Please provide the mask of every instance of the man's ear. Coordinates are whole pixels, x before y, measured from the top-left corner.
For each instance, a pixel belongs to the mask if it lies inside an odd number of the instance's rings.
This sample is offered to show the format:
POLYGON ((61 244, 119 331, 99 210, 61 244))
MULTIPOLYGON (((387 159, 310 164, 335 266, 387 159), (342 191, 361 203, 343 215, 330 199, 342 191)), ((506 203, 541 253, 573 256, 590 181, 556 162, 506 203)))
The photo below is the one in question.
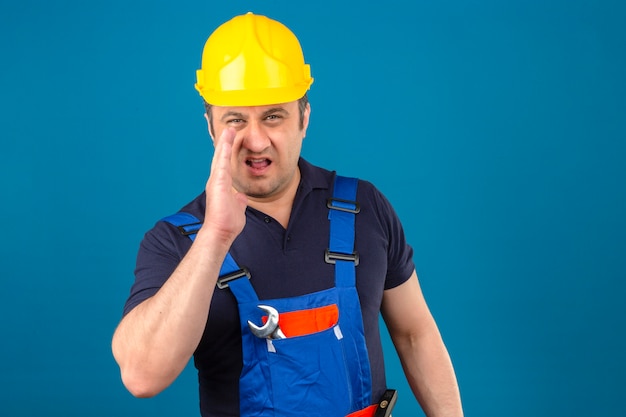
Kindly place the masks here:
POLYGON ((205 111, 204 116, 204 117, 207 123, 207 129, 212 141, 214 146, 215 146, 215 140, 211 122, 207 113, 205 111))
POLYGON ((306 132, 309 124, 311 109, 310 103, 307 103, 306 107, 303 114, 302 124, 302 128, 303 138, 306 137, 306 132))

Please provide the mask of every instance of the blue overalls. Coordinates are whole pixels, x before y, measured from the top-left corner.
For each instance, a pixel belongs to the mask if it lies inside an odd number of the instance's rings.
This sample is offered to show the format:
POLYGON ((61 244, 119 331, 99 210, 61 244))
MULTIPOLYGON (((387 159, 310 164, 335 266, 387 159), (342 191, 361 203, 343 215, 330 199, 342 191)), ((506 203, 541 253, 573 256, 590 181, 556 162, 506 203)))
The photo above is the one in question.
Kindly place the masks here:
MULTIPOLYGON (((358 179, 336 176, 332 199, 328 200, 330 227, 330 241, 324 260, 335 265, 335 287, 303 296, 279 299, 259 300, 251 282, 247 269, 239 266, 229 253, 222 265, 218 287, 232 291, 238 303, 242 339, 243 367, 240 377, 240 416, 277 417, 305 416, 342 417, 367 409, 373 416, 371 375, 364 333, 359 299, 355 285, 355 268, 358 263, 358 255, 354 250, 354 229, 355 215, 361 210, 355 201, 358 179), (252 334, 248 321, 261 324, 264 313, 258 305, 271 306, 280 313, 279 323, 287 338, 276 339, 260 338, 252 334), (321 327, 310 333, 293 335, 287 331, 287 318, 301 313, 315 321, 315 316, 321 316, 321 327), (326 314, 334 309, 339 313, 335 316, 326 314)), ((162 219, 173 224, 193 239, 201 224, 194 216, 182 212, 162 219)))

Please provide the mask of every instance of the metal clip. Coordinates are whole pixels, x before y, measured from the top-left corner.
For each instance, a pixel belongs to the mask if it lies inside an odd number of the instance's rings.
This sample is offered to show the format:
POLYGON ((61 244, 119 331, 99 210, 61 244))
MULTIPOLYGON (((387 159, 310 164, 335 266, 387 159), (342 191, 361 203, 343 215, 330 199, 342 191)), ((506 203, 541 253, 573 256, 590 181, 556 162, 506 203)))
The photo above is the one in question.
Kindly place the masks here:
POLYGON ((228 283, 232 281, 240 278, 247 277, 247 280, 251 278, 250 270, 246 267, 243 268, 228 274, 219 277, 217 281, 217 287, 220 289, 224 289, 228 287, 228 283))
POLYGON ((355 266, 359 266, 359 255, 356 251, 351 254, 347 254, 338 252, 332 252, 326 248, 324 257, 326 263, 331 264, 336 264, 336 260, 346 261, 350 261, 354 262, 355 266))

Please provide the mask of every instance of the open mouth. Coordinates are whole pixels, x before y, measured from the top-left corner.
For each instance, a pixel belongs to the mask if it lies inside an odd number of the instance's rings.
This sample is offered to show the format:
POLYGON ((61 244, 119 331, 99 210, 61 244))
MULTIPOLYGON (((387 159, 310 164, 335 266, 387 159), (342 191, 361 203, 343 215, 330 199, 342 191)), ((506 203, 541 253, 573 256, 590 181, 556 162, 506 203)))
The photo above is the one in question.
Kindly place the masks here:
POLYGON ((256 171, 260 171, 265 169, 271 165, 272 161, 268 159, 264 158, 250 158, 245 161, 246 165, 250 167, 254 170, 256 171))

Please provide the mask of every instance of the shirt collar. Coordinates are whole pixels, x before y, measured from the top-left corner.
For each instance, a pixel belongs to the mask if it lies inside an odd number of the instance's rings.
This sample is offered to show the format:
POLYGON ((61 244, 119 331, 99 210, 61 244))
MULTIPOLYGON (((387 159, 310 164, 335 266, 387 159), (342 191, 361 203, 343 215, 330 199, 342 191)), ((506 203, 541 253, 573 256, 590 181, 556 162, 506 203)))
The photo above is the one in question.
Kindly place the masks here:
POLYGON ((332 173, 313 165, 300 156, 298 164, 301 176, 300 185, 301 190, 305 196, 309 192, 315 189, 329 189, 332 179, 332 173))

